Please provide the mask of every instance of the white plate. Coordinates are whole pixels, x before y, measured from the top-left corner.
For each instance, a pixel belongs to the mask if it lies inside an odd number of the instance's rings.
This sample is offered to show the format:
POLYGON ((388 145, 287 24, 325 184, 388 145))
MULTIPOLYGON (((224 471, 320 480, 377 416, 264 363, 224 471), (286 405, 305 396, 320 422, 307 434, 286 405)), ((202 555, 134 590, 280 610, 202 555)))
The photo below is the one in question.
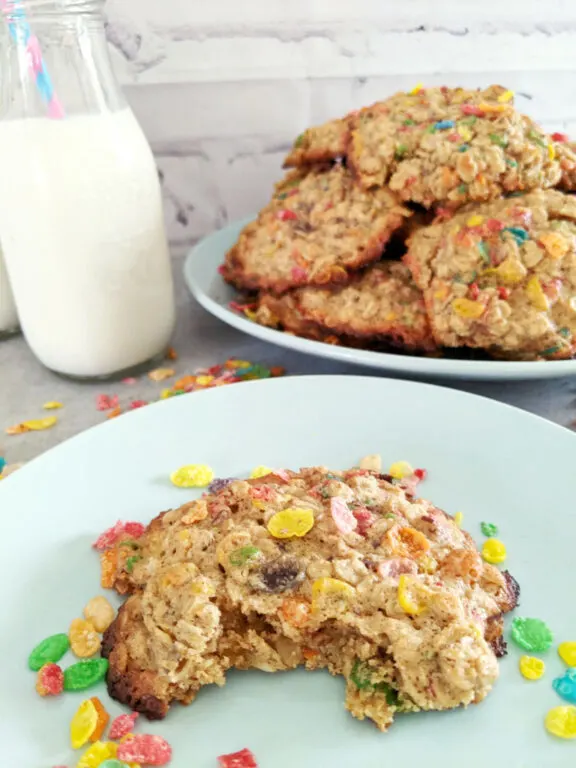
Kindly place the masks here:
MULTIPOLYGON (((65 630, 99 588, 98 556, 90 546, 98 534, 119 519, 148 521, 161 510, 187 502, 195 493, 173 487, 167 477, 183 463, 208 462, 220 476, 246 476, 255 464, 292 468, 321 464, 336 468, 352 467, 364 454, 380 452, 386 465, 401 458, 428 469, 430 475, 420 490, 449 512, 464 511, 464 525, 479 542, 481 520, 497 523, 510 555, 506 565, 523 587, 519 614, 548 620, 558 641, 576 638, 574 584, 576 435, 539 418, 483 398, 422 384, 360 377, 297 377, 241 384, 167 400, 102 424, 50 451, 0 483, 2 534, 0 541, 1 672, 0 719, 2 768, 46 768, 77 765, 68 743, 68 723, 82 698, 98 694, 114 716, 121 711, 102 685, 87 694, 66 694, 54 700, 41 699, 34 691, 35 675, 26 668, 27 653, 42 637, 65 630)), ((381 734, 367 721, 357 722, 343 709, 344 682, 325 673, 232 673, 225 688, 204 690, 190 708, 175 706, 163 723, 138 723, 138 730, 162 734, 175 747, 172 768, 216 768, 216 755, 250 747, 258 758, 260 768, 381 768, 385 766, 440 768, 559 768, 576 764, 576 744, 549 737, 542 724, 547 709, 561 704, 550 683, 563 669, 553 647, 546 655, 546 679, 527 683, 518 672, 519 649, 511 647, 495 689, 481 705, 464 710, 399 717, 388 734, 381 734)))
POLYGON ((428 358, 355 349, 304 339, 256 324, 229 308, 230 301, 238 298, 237 292, 223 280, 217 271, 227 251, 236 241, 241 229, 252 219, 248 218, 231 224, 223 229, 210 234, 191 249, 184 266, 184 276, 191 293, 206 310, 228 324, 248 334, 268 342, 307 354, 402 374, 408 376, 427 378, 447 378, 483 380, 520 380, 557 378, 576 374, 576 360, 526 362, 478 361, 428 358))

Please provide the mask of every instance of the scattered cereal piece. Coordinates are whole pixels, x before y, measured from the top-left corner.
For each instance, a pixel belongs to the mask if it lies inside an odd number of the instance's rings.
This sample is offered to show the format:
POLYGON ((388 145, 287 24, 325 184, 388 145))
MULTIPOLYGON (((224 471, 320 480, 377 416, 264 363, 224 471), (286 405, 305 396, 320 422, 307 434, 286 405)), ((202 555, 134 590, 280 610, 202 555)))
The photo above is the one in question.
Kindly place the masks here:
POLYGON ((539 679, 544 675, 545 669, 545 664, 542 660, 535 657, 524 655, 520 658, 519 667, 521 673, 526 679, 534 681, 539 679))
POLYGON ((576 704, 576 668, 571 668, 566 670, 563 676, 555 679, 553 682, 553 688, 558 694, 560 696, 572 704, 576 704))
POLYGON ((414 475, 418 482, 421 482, 425 480, 427 476, 427 470, 422 468, 418 468, 414 470, 414 475))
POLYGON ((110 718, 109 714, 98 697, 92 697, 90 700, 94 706, 98 717, 96 725, 90 736, 90 742, 97 742, 103 735, 110 718))
POLYGON ((255 757, 249 749, 245 748, 237 752, 218 756, 217 760, 220 768, 258 768, 255 757))
POLYGON ((158 382, 165 380, 175 375, 175 369, 169 368, 159 368, 153 370, 148 373, 148 377, 153 381, 158 382))
POLYGON ((166 358, 173 361, 178 359, 178 355, 176 351, 173 347, 169 347, 166 354, 166 358))
POLYGON ((288 508, 275 513, 268 521, 267 526, 267 530, 273 537, 281 539, 296 537, 302 537, 308 533, 314 525, 314 512, 310 509, 288 508))
POLYGON ((491 538, 498 535, 498 529, 496 525, 488 522, 481 522, 481 530, 484 535, 491 538))
POLYGON ((70 647, 69 638, 65 633, 55 634, 46 638, 35 647, 30 654, 28 660, 28 666, 33 671, 38 671, 45 665, 49 663, 56 663, 63 657, 70 647))
POLYGON ((515 643, 525 650, 532 652, 542 652, 547 650, 552 645, 553 639, 553 635, 547 624, 543 620, 532 618, 524 618, 516 617, 512 623, 511 636, 515 643))
POLYGON ((143 400, 139 399, 141 400, 135 400, 130 403, 129 408, 132 410, 140 408, 145 406, 148 405, 148 401, 143 400))
POLYGON ((172 749, 166 740, 159 736, 144 734, 135 734, 132 738, 124 742, 118 748, 117 755, 118 759, 131 763, 136 762, 152 766, 164 766, 170 761, 172 754, 172 749))
POLYGON ((123 379, 122 378, 122 383, 127 385, 131 385, 136 384, 137 380, 136 378, 132 377, 127 377, 123 379))
POLYGON ((93 656, 100 650, 101 644, 101 640, 92 623, 86 619, 76 618, 71 623, 69 631, 70 646, 73 653, 80 658, 85 658, 93 656))
POLYGON ((202 464, 184 465, 170 475, 170 480, 175 486, 183 488, 202 487, 208 486, 214 478, 214 472, 208 465, 202 464))
POLYGON ((105 394, 100 394, 96 396, 96 406, 97 410, 102 411, 110 410, 118 407, 119 403, 119 398, 117 394, 111 397, 105 394))
POLYGON ((130 766, 128 764, 118 760, 115 758, 110 758, 99 764, 98 768, 138 768, 138 765, 135 763, 130 766))
POLYGON ((56 663, 48 663, 41 667, 38 672, 36 684, 36 690, 40 696, 52 696, 59 695, 63 690, 63 671, 56 663))
POLYGON ((388 473, 395 479, 403 479, 414 474, 414 470, 408 462, 404 461, 400 461, 392 464, 389 469, 388 473))
POLYGON ((85 700, 80 705, 72 719, 70 726, 70 736, 72 747, 78 749, 86 744, 90 739, 98 724, 98 713, 92 700, 85 700))
POLYGON ((129 714, 122 714, 114 719, 110 727, 109 738, 114 740, 118 740, 132 732, 136 721, 139 715, 136 711, 129 714))
POLYGON ((43 404, 43 409, 48 410, 54 410, 61 409, 64 405, 60 402, 56 401, 49 401, 43 404))
POLYGON ((109 419, 113 419, 121 415, 122 411, 120 407, 121 406, 117 406, 107 414, 106 418, 109 419))
POLYGON ((0 475, 1 475, 6 465, 6 461, 4 457, 0 456, 0 475))
POLYGON ((23 425, 29 430, 34 431, 42 431, 48 429, 52 427, 56 424, 58 420, 56 416, 52 416, 39 419, 23 421, 23 425))
POLYGON ((339 497, 333 497, 330 502, 331 506, 331 514, 335 524, 339 532, 345 535, 351 533, 357 528, 358 522, 354 516, 346 501, 339 497))
POLYGON ((547 714, 545 720, 545 727, 548 732, 560 738, 569 739, 576 738, 576 706, 560 706, 550 710, 547 714))
POLYGON ((481 554, 483 559, 490 564, 498 564, 505 561, 507 554, 505 545, 499 540, 495 538, 489 538, 483 545, 481 554))
POLYGON ((117 564, 118 556, 115 550, 111 549, 101 553, 100 557, 101 573, 101 584, 102 588, 110 589, 113 587, 116 576, 117 564))
POLYGON ((558 647, 558 653, 563 661, 570 667, 576 667, 576 641, 568 641, 561 643, 558 647))
POLYGON ((64 670, 64 690, 69 691, 73 691, 84 690, 100 682, 106 675, 108 668, 108 659, 98 658, 79 661, 64 670))
POLYGON ((250 479, 258 479, 266 476, 272 473, 275 470, 263 465, 259 465, 253 469, 250 474, 250 479))
POLYGON ((112 547, 123 538, 129 538, 136 539, 141 537, 145 531, 145 526, 141 523, 133 521, 123 522, 119 520, 111 527, 102 533, 92 546, 97 550, 101 552, 112 547))
POLYGON ((359 464, 359 468, 377 472, 381 472, 382 468, 382 459, 380 454, 372 454, 366 456, 362 458, 359 464))
POLYGON ((116 758, 118 749, 118 745, 111 741, 105 742, 98 741, 91 745, 82 755, 77 765, 77 768, 99 768, 105 760, 116 758))
POLYGON ((456 525, 461 529, 464 517, 464 516, 463 512, 459 511, 454 514, 454 521, 456 525))
POLYGON ((168 388, 166 389, 161 390, 160 397, 161 400, 170 398, 171 397, 175 394, 171 389, 168 388))
POLYGON ((103 596, 96 596, 89 601, 84 608, 83 612, 86 619, 91 622, 97 632, 103 633, 113 622, 115 615, 114 609, 107 599, 103 596))
POLYGON ((5 429, 5 433, 10 436, 22 434, 31 430, 23 424, 25 423, 21 423, 11 426, 10 426, 5 429))

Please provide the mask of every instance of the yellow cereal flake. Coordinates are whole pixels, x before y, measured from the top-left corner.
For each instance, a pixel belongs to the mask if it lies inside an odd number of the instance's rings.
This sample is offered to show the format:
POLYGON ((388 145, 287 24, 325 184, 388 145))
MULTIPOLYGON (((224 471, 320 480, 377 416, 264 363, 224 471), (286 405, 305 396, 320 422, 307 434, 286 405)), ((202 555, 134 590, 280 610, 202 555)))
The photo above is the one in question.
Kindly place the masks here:
POLYGON ((545 663, 539 658, 524 655, 520 658, 519 667, 522 676, 529 680, 538 680, 544 675, 545 669, 545 663))
POLYGON ((48 429, 54 426, 57 422, 57 416, 51 416, 40 419, 23 421, 23 425, 29 430, 34 431, 40 431, 48 429))
POLYGON ((554 259, 561 259, 566 254, 569 249, 569 244, 563 236, 555 232, 550 232, 544 234, 539 237, 539 243, 543 246, 550 257, 554 259))
POLYGON ((541 285, 539 278, 534 274, 528 281, 525 290, 531 302, 536 309, 543 311, 547 311, 549 307, 548 300, 541 285))
POLYGON ((310 531, 314 525, 314 512, 310 509, 289 508, 275 513, 269 520, 267 526, 268 531, 274 538, 285 539, 285 538, 302 537, 310 531))
POLYGON ((428 589, 415 578, 406 574, 401 574, 399 578, 398 593, 398 601, 403 611, 409 615, 419 615, 427 608, 427 598, 430 593, 428 589))
POLYGON ((266 476, 272 473, 274 470, 264 465, 258 465, 251 471, 250 476, 251 479, 258 479, 266 476))
POLYGON ((464 516, 463 512, 459 511, 454 514, 454 521, 456 525, 461 529, 464 517, 464 516))
POLYGON ((479 108, 486 113, 501 113, 505 112, 509 110, 509 105, 502 103, 496 104, 492 104, 483 102, 479 104, 479 108))
POLYGON ((576 667, 576 641, 567 641, 562 643, 558 647, 558 653, 563 661, 570 667, 576 667))
POLYGON ((56 401, 49 401, 45 403, 44 402, 43 409, 46 410, 55 410, 59 409, 63 407, 63 403, 56 401))
POLYGON ((483 559, 490 564, 499 564, 505 561, 507 554, 505 545, 499 540, 495 538, 488 538, 483 545, 481 554, 483 559))
POLYGON ((457 131, 461 138, 466 142, 470 141, 473 137, 473 134, 469 127, 465 125, 460 125, 457 127, 457 131))
POLYGON ((483 275, 494 274, 506 283, 511 284, 516 284, 522 282, 526 275, 527 271, 524 265, 519 260, 511 258, 507 258, 499 265, 497 267, 484 270, 483 275))
POLYGON ((97 741, 90 746, 82 755, 77 764, 77 768, 97 768, 106 760, 115 758, 117 754, 118 746, 115 742, 105 742, 97 741))
POLYGON ((484 221, 484 217, 480 215, 474 215, 470 217, 469 217, 466 223, 467 227, 473 227, 480 226, 484 221))
POLYGON ((550 142, 547 146, 548 152, 548 156, 550 160, 554 160, 556 156, 556 153, 554 145, 550 142))
POLYGON ((208 465, 202 464, 184 465, 172 473, 171 472, 170 479, 175 486, 183 488, 204 487, 208 486, 214 478, 214 472, 208 465))
POLYGON ((347 599, 353 596, 355 591, 353 587, 344 581, 330 577, 322 577, 315 580, 312 586, 312 612, 315 613, 319 610, 319 603, 326 597, 337 597, 347 599))
POLYGON ((412 476, 414 473, 414 469, 408 462, 404 461, 399 461, 392 464, 389 469, 388 473, 395 479, 403 479, 406 477, 412 476))
POLYGON ((510 101, 514 98, 514 91, 508 89, 498 96, 498 102, 502 103, 506 103, 510 101))
POLYGON ((213 381, 214 377, 215 376, 209 375, 199 375, 196 380, 196 384, 200 386, 207 386, 213 381))
POLYGON ((410 95, 417 95, 423 88, 424 87, 422 83, 419 83, 411 89, 408 93, 410 95))
POLYGON ((456 298, 452 303, 453 310, 461 317, 469 319, 479 319, 485 311, 485 307, 483 303, 465 298, 456 298))

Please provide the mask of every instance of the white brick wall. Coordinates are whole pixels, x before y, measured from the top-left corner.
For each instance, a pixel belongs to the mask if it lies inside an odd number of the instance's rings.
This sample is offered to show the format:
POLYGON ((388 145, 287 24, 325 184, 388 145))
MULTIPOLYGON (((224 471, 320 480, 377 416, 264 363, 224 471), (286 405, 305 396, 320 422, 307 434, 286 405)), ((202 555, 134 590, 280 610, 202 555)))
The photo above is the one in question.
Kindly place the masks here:
POLYGON ((317 0, 136 0, 107 0, 108 32, 114 63, 129 98, 152 143, 163 175, 169 231, 174 245, 183 247, 204 233, 230 219, 249 213, 264 202, 273 180, 279 176, 281 158, 291 139, 305 127, 419 82, 476 86, 498 81, 518 91, 521 106, 549 127, 576 132, 576 0, 317 0))

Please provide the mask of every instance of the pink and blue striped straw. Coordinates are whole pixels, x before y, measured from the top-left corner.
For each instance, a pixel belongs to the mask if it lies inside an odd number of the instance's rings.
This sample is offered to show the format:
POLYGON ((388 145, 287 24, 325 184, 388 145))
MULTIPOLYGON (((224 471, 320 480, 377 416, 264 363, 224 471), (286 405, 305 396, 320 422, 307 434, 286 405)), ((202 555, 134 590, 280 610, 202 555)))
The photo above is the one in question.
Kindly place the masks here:
POLYGON ((64 110, 54 91, 53 85, 45 64, 38 39, 31 30, 20 2, 16 0, 0 0, 0 7, 7 20, 9 32, 16 44, 25 48, 28 59, 30 70, 35 77, 36 85, 43 100, 46 104, 49 118, 60 119, 64 117, 64 110))

